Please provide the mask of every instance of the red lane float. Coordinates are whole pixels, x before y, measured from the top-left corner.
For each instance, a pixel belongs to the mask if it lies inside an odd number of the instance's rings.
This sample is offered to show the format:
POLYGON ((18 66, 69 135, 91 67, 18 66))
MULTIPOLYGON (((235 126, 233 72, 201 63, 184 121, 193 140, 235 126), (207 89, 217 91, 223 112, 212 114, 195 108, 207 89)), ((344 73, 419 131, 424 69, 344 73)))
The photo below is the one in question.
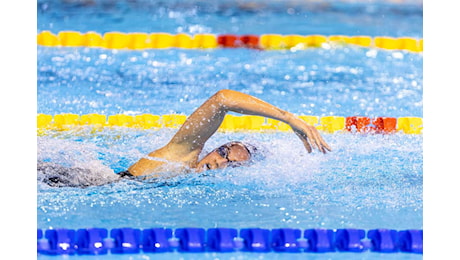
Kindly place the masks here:
POLYGON ((372 118, 361 116, 346 117, 346 124, 345 129, 350 132, 369 133, 392 133, 396 132, 397 128, 397 119, 390 117, 379 117, 371 119, 372 118))
POLYGON ((226 34, 222 35, 219 35, 217 39, 218 44, 220 47, 227 48, 245 48, 260 49, 259 42, 259 36, 255 35, 245 35, 239 36, 231 34, 226 34))

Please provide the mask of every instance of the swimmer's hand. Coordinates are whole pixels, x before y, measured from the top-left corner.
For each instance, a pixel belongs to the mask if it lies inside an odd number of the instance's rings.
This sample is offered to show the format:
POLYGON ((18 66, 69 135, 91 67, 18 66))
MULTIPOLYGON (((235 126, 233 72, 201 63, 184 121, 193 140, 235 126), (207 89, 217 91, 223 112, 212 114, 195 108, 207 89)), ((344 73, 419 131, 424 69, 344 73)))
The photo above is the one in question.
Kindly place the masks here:
POLYGON ((312 151, 312 145, 324 154, 328 151, 332 151, 331 147, 326 143, 318 131, 314 126, 309 125, 302 120, 298 118, 294 118, 293 121, 294 122, 291 126, 297 136, 300 138, 308 152, 311 153, 312 151))

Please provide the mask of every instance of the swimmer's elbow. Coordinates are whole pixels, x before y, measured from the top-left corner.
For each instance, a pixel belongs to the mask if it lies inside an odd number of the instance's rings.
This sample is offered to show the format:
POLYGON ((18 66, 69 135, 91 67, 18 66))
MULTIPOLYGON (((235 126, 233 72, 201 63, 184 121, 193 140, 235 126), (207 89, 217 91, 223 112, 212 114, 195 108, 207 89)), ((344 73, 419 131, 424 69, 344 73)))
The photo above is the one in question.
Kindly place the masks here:
POLYGON ((216 92, 220 94, 224 94, 224 95, 229 93, 233 93, 236 92, 236 91, 228 89, 222 89, 218 91, 216 92))
POLYGON ((218 91, 213 95, 220 101, 223 101, 231 95, 234 91, 227 89, 222 89, 218 91))
POLYGON ((230 102, 236 98, 235 94, 239 93, 238 92, 228 89, 224 89, 217 91, 213 96, 218 104, 225 106, 230 102))

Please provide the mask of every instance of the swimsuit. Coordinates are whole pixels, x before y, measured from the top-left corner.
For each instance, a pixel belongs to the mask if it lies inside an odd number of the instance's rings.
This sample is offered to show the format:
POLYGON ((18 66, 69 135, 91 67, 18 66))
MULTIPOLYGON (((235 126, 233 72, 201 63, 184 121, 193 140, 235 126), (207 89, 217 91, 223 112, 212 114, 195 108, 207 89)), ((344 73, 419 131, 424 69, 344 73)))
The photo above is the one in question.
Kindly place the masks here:
POLYGON ((135 176, 131 174, 128 170, 127 170, 117 173, 121 178, 130 178, 135 177, 135 176))

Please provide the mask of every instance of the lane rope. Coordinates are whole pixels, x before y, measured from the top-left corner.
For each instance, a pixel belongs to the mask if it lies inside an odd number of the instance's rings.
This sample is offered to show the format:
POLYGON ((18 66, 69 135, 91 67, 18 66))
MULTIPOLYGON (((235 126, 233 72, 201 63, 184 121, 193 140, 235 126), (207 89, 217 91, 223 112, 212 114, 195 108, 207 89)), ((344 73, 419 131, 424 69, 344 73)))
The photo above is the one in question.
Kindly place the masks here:
POLYGON ((423 254, 423 230, 412 230, 374 229, 370 230, 356 229, 308 229, 304 230, 287 228, 275 229, 250 228, 238 230, 233 228, 180 228, 176 229, 162 228, 139 229, 135 228, 116 228, 109 230, 104 228, 68 229, 59 228, 45 230, 37 229, 37 253, 48 255, 84 255, 125 254, 179 252, 192 252, 196 253, 213 252, 251 252, 266 253, 270 252, 285 253, 300 253, 305 252, 316 253, 339 252, 350 252, 359 253, 368 251, 384 253, 394 253, 401 252, 423 254))
POLYGON ((142 33, 134 32, 130 33, 116 32, 107 32, 103 34, 91 31, 87 32, 69 31, 61 31, 55 34, 49 31, 42 31, 37 34, 37 44, 42 46, 55 47, 83 47, 136 50, 176 48, 193 49, 236 48, 247 48, 265 50, 299 50, 329 46, 337 46, 352 45, 370 48, 377 48, 389 50, 404 50, 419 53, 423 52, 423 39, 419 39, 410 37, 396 37, 379 36, 373 37, 369 36, 323 35, 292 35, 270 34, 255 35, 251 34, 244 35, 226 34, 214 35, 216 34, 199 34, 191 35, 183 33, 176 34, 164 33, 142 33))
MULTIPOLYGON (((60 131, 71 130, 87 126, 95 128, 112 127, 123 127, 145 129, 174 128, 179 128, 186 120, 188 116, 179 114, 157 115, 150 114, 132 115, 119 114, 106 116, 101 114, 86 114, 82 115, 67 113, 54 115, 41 114, 37 114, 37 129, 39 134, 46 134, 46 130, 56 130, 60 131)), ((377 117, 373 118, 362 116, 352 116, 348 117, 334 116, 327 116, 321 117, 315 116, 299 115, 298 117, 311 125, 315 126, 318 130, 329 133, 341 132, 389 134, 398 132, 408 134, 423 134, 423 119, 419 117, 377 117)), ((255 132, 274 131, 290 131, 289 125, 273 119, 258 116, 244 115, 240 116, 226 115, 218 131, 227 131, 231 132, 240 131, 251 131, 255 132)))

